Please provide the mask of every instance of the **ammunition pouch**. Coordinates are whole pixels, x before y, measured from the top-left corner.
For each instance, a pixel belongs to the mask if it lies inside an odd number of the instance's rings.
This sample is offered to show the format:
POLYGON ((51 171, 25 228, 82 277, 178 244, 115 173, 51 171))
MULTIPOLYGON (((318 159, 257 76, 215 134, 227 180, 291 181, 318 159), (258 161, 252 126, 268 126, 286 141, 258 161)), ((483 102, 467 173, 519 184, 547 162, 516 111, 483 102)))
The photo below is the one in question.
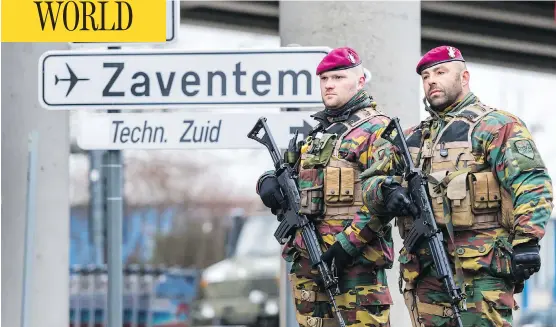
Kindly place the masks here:
POLYGON ((362 185, 359 176, 360 172, 356 164, 334 157, 330 161, 328 166, 325 170, 324 187, 325 218, 336 219, 352 219, 354 214, 361 210, 363 205, 362 192, 362 185))
MULTIPOLYGON (((415 162, 416 166, 426 171, 430 168, 428 176, 428 189, 436 222, 440 226, 453 225, 453 231, 485 229, 503 227, 510 233, 513 229, 513 205, 510 193, 500 186, 495 175, 487 168, 480 168, 472 151, 472 132, 482 118, 495 110, 479 104, 473 104, 460 111, 437 135, 435 140, 426 137, 408 146, 411 155, 415 162)), ((425 123, 423 130, 429 128, 425 123)), ((403 236, 405 231, 400 231, 403 236)))
POLYGON ((493 174, 489 172, 485 172, 481 173, 469 174, 469 184, 470 190, 473 195, 471 203, 472 212, 478 215, 498 212, 501 206, 501 199, 500 188, 493 174))
POLYGON ((444 227, 448 222, 445 220, 450 213, 454 230, 458 227, 463 227, 467 229, 473 225, 473 216, 470 205, 470 195, 466 184, 467 172, 462 172, 458 171, 450 173, 446 171, 439 171, 429 175, 429 181, 428 186, 431 199, 431 204, 437 224, 444 227), (448 208, 444 206, 448 204, 448 208), (451 212, 446 212, 447 209, 451 212))
POLYGON ((302 213, 309 215, 320 216, 325 219, 353 219, 354 214, 360 211, 364 205, 362 198, 362 186, 360 177, 361 171, 357 163, 346 160, 340 156, 339 151, 342 141, 346 135, 359 126, 374 117, 383 114, 372 107, 358 111, 355 119, 339 123, 345 125, 340 134, 324 132, 320 138, 308 137, 302 147, 299 179, 302 213))
POLYGON ((329 163, 337 138, 336 134, 324 134, 322 138, 314 138, 309 136, 306 141, 301 156, 301 167, 298 180, 301 202, 300 213, 314 217, 322 215, 325 209, 324 204, 325 167, 329 163))
POLYGON ((301 167, 299 175, 299 186, 301 201, 301 213, 314 217, 325 215, 323 219, 350 219, 363 207, 361 182, 358 176, 360 172, 357 164, 338 158, 335 152, 337 148, 337 136, 333 134, 324 134, 321 139, 308 138, 306 144, 307 148, 301 154, 301 167))
POLYGON ((355 176, 354 169, 350 167, 327 167, 325 170, 325 179, 324 183, 325 195, 325 202, 328 206, 347 205, 352 205, 354 202, 354 190, 355 176))
POLYGON ((313 217, 322 215, 329 216, 334 219, 352 219, 354 215, 360 210, 363 205, 362 194, 362 187, 360 179, 355 176, 360 172, 345 160, 332 158, 326 168, 321 168, 301 169, 298 180, 301 202, 301 207, 300 212, 313 217))
POLYGON ((314 138, 310 136, 307 138, 306 143, 307 148, 305 153, 302 154, 302 168, 307 169, 319 167, 325 167, 328 163, 332 155, 337 138, 337 134, 323 134, 322 138, 314 138))
POLYGON ((323 192, 324 182, 324 173, 323 169, 313 168, 311 169, 302 169, 299 174, 298 181, 301 202, 300 205, 300 213, 310 216, 319 215, 323 214, 324 210, 323 192))
POLYGON ((483 172, 470 174, 468 183, 472 196, 471 207, 472 211, 475 215, 478 225, 486 220, 492 221, 495 218, 498 224, 507 230, 512 231, 514 227, 513 202, 511 198, 511 194, 500 186, 495 176, 490 172, 483 172))
POLYGON ((451 214, 451 222, 455 230, 464 230, 493 228, 502 226, 506 227, 510 227, 507 221, 504 221, 501 210, 502 204, 502 191, 499 186, 495 177, 490 171, 486 172, 478 172, 474 173, 466 170, 452 172, 444 171, 433 172, 429 176, 429 181, 428 185, 431 198, 431 205, 438 225, 444 226, 448 223, 445 218, 451 214))

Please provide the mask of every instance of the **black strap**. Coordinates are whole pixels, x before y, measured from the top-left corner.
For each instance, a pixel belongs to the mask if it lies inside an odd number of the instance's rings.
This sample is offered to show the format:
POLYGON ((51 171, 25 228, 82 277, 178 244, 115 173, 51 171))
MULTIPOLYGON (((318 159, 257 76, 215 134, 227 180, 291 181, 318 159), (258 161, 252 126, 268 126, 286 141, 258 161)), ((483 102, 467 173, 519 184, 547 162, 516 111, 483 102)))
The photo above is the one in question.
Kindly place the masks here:
POLYGON ((313 118, 320 122, 308 134, 313 136, 317 133, 321 131, 332 134, 340 135, 344 133, 347 129, 345 122, 349 122, 352 124, 364 118, 364 115, 357 115, 365 108, 362 108, 353 113, 346 119, 341 121, 331 123, 320 113, 324 113, 322 111, 317 113, 313 115, 313 118))

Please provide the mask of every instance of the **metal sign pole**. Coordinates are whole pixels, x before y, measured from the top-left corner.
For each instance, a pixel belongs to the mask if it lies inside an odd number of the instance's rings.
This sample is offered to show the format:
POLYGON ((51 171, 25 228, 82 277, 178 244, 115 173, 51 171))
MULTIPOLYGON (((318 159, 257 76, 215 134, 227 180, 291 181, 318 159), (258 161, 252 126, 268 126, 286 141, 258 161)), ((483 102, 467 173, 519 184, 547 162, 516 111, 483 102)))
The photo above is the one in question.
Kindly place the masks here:
POLYGON ((34 242, 35 234, 36 212, 36 198, 37 178, 38 134, 35 130, 29 134, 28 155, 27 182, 27 196, 26 203, 27 207, 26 214, 25 240, 22 294, 21 321, 21 326, 25 327, 29 326, 29 313, 31 300, 30 289, 33 268, 32 266, 34 255, 34 242))
POLYGON ((102 150, 92 150, 88 152, 90 165, 89 174, 89 192, 90 196, 89 223, 90 243, 93 249, 91 261, 98 265, 106 264, 106 259, 104 256, 105 237, 104 233, 105 227, 105 222, 103 209, 104 205, 104 185, 102 182, 102 177, 103 173, 101 168, 104 151, 102 150))
MULTIPOLYGON (((106 180, 107 236, 107 253, 108 295, 108 327, 121 327, 123 324, 123 301, 122 297, 123 271, 122 257, 123 209, 123 185, 122 170, 123 170, 121 150, 107 150, 104 157, 103 170, 106 180)), ((120 49, 120 47, 110 47, 107 49, 120 49)), ((119 111, 109 111, 109 113, 116 112, 120 112, 119 111)))
POLYGON ((103 168, 105 174, 106 182, 107 232, 107 257, 108 291, 108 327, 122 327, 122 312, 123 308, 122 291, 123 272, 122 267, 122 234, 123 230, 122 223, 123 210, 122 191, 122 172, 121 150, 110 150, 106 152, 104 159, 103 168))

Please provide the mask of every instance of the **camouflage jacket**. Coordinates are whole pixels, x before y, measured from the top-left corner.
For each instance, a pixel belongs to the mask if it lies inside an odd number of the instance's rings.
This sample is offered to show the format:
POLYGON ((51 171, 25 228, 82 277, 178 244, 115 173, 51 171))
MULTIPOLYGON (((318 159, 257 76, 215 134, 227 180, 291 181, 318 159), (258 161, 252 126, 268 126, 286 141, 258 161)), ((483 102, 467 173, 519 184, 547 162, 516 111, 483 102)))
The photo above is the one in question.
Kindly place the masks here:
MULTIPOLYGON (((360 263, 390 268, 394 260, 393 246, 391 235, 391 227, 375 232, 368 228, 372 216, 366 206, 362 206, 358 212, 354 214, 352 220, 339 220, 333 219, 316 221, 316 227, 324 242, 330 245, 336 241, 341 243, 342 247, 360 263)), ((373 145, 389 122, 389 118, 383 115, 379 115, 372 118, 351 131, 343 139, 336 141, 340 143, 339 154, 343 159, 357 164, 362 172, 373 164, 373 158, 370 154, 373 150, 373 145)), ((295 238, 284 247, 283 256, 286 260, 291 261, 298 255, 302 254, 306 257, 305 248, 299 231, 295 238)))
MULTIPOLYGON (((513 217, 515 232, 514 245, 534 239, 539 241, 545 234, 544 228, 551 214, 553 195, 552 182, 530 133, 522 120, 506 111, 495 110, 482 117, 470 134, 472 147, 471 151, 474 161, 485 170, 491 171, 500 184, 511 196, 513 203, 513 217), (524 142, 531 145, 525 154, 515 147, 524 142)), ((499 228, 484 230, 464 230, 455 232, 455 247, 462 247, 458 253, 463 255, 463 268, 477 271, 483 268, 508 271, 507 262, 492 268, 493 260, 498 253, 489 249, 495 249, 498 242, 508 247, 508 231, 499 228)), ((382 146, 375 146, 376 151, 370 155, 375 158, 375 164, 363 174, 369 176, 363 183, 363 201, 374 215, 385 215, 381 185, 387 175, 400 175, 403 170, 401 159, 392 146, 384 140, 382 146)), ((481 103, 473 94, 465 98, 472 100, 465 105, 456 105, 418 125, 405 131, 408 147, 411 139, 419 139, 425 123, 429 123, 431 136, 434 140, 441 129, 470 103, 481 103)), ((430 255, 423 246, 420 252, 421 256, 417 259, 402 248, 399 259, 402 264, 420 261, 415 270, 423 270, 425 265, 430 265, 430 255)), ((416 277, 417 272, 403 267, 404 279, 411 280, 416 277)), ((374 229, 380 228, 380 222, 375 220, 370 226, 374 229)), ((456 249, 448 244, 448 252, 453 256, 456 249)), ((446 228, 442 228, 445 234, 446 228)))

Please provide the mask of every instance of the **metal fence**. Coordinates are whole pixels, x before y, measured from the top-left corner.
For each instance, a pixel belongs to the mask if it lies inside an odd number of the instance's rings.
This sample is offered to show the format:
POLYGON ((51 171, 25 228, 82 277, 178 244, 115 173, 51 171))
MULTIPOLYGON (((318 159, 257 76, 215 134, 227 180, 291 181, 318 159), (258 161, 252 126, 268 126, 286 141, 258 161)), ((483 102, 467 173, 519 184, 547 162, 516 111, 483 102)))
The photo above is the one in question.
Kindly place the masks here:
MULTIPOLYGON (((143 265, 130 265, 124 268, 123 277, 123 323, 125 327, 151 327, 171 325, 175 327, 185 327, 190 326, 190 306, 197 294, 199 277, 199 271, 191 269, 170 268, 157 266, 143 265)), ((71 266, 70 271, 70 327, 107 327, 107 300, 108 282, 106 265, 88 265, 86 266, 71 266)))

